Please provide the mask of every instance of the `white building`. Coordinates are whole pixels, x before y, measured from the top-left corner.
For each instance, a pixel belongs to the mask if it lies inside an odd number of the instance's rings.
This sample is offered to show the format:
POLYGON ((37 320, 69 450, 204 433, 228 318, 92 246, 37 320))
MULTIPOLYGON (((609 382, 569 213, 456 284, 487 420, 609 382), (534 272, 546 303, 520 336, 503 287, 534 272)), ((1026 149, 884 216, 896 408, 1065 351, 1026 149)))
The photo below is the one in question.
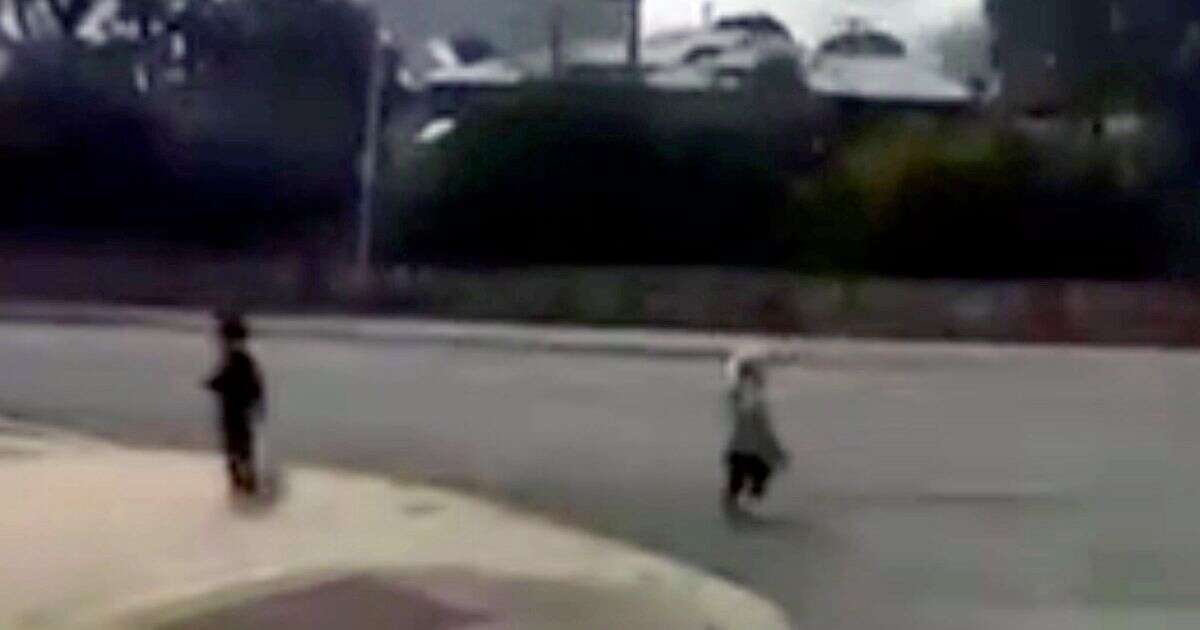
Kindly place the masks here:
MULTIPOLYGON (((802 50, 784 33, 759 31, 719 23, 713 28, 667 32, 652 35, 642 41, 638 76, 647 86, 665 90, 686 91, 736 90, 759 64, 770 58, 784 57, 802 60, 802 50)), ((448 65, 431 71, 425 79, 430 90, 486 89, 512 87, 523 82, 552 79, 558 65, 561 79, 602 81, 628 77, 629 71, 627 44, 622 40, 594 39, 566 43, 558 53, 559 64, 555 63, 555 53, 548 48, 510 57, 490 59, 467 65, 448 65)))
POLYGON ((968 105, 976 98, 968 86, 947 76, 935 67, 913 58, 904 43, 890 34, 866 28, 862 24, 852 22, 847 31, 827 39, 812 56, 806 68, 807 85, 814 95, 836 100, 846 100, 885 105, 925 107, 960 107, 968 105))
MULTIPOLYGON (((708 28, 659 33, 643 39, 636 79, 648 88, 666 92, 702 94, 740 91, 757 68, 770 60, 785 59, 795 61, 797 90, 840 105, 947 110, 968 107, 976 98, 968 86, 943 74, 936 66, 910 57, 905 44, 893 36, 854 23, 844 32, 828 39, 812 54, 793 41, 784 28, 766 16, 742 16, 723 20, 708 28)), ((558 80, 600 83, 630 79, 627 42, 613 39, 594 39, 564 43, 559 51, 544 49, 509 57, 496 57, 470 64, 449 63, 428 73, 425 82, 436 117, 452 117, 474 96, 508 92, 527 82, 558 80)))

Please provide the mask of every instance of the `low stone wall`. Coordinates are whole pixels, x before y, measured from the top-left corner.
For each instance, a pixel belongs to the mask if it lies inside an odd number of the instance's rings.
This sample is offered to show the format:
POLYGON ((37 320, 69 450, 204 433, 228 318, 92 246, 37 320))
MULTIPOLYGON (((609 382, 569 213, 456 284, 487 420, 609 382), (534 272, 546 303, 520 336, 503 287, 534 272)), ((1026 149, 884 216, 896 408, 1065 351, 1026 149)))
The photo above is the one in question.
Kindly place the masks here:
POLYGON ((709 329, 738 329, 824 336, 852 336, 1189 345, 1200 344, 1200 285, 1161 282, 1027 281, 989 282, 810 278, 779 272, 685 268, 458 270, 432 268, 391 270, 364 280, 345 267, 295 257, 261 260, 173 255, 166 251, 103 256, 93 254, 15 255, 0 253, 0 298, 216 306, 277 310, 353 310, 470 319, 520 320, 709 329))
POLYGON ((543 320, 601 324, 626 324, 711 329, 750 329, 810 335, 933 338, 963 338, 1049 342, 1192 344, 1200 342, 1200 285, 1159 282, 1027 281, 996 282, 880 279, 842 280, 796 276, 782 273, 699 269, 659 269, 591 270, 547 269, 470 273, 428 269, 420 273, 398 272, 385 281, 384 295, 407 295, 416 311, 434 315, 473 318, 543 320))
POLYGON ((0 296, 7 298, 33 298, 74 301, 101 301, 169 305, 219 305, 244 295, 254 305, 291 304, 304 298, 306 291, 315 295, 319 291, 306 287, 312 283, 305 280, 320 274, 308 274, 300 259, 283 258, 251 260, 229 256, 186 254, 158 249, 130 247, 119 253, 89 249, 80 251, 6 250, 0 246, 0 296))

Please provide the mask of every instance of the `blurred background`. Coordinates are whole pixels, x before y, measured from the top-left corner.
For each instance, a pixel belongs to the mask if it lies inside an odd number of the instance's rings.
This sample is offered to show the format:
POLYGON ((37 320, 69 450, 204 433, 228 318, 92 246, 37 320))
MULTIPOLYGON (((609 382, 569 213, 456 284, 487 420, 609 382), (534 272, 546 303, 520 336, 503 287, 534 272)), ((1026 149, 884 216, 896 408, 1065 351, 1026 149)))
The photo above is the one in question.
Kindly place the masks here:
MULTIPOLYGON (((0 20, 0 139, 5 210, 0 220, 4 262, 0 292, 16 296, 383 310, 455 315, 703 325, 766 325, 762 323, 652 314, 653 290, 620 273, 584 278, 583 268, 660 270, 653 284, 681 287, 720 268, 761 286, 780 273, 860 286, 872 279, 1188 280, 1195 275, 1200 14, 1191 2, 956 0, 842 3, 546 0, 351 3, 325 0, 8 0, 0 20), (549 280, 520 279, 558 297, 519 296, 507 310, 477 313, 468 295, 498 278, 479 271, 557 268, 549 280), (571 296, 616 293, 593 308, 571 296)), ((815 328, 811 291, 762 290, 758 305, 782 328, 815 328)))

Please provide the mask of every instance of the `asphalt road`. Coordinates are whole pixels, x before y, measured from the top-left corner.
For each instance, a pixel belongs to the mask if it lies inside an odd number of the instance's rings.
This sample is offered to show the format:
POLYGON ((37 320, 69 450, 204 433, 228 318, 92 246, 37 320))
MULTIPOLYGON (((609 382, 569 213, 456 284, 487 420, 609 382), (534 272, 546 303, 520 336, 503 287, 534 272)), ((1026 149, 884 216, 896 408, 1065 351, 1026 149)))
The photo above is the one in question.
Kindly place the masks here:
MULTIPOLYGON (((1138 627, 1196 627, 1200 614, 1199 494, 1194 490, 1200 459, 1200 355, 1180 352, 985 348, 857 353, 852 343, 835 359, 774 370, 770 380, 777 427, 796 458, 754 523, 729 523, 718 511, 720 449, 727 430, 721 410, 722 374, 714 361, 456 349, 424 345, 274 338, 255 342, 270 383, 270 444, 273 455, 387 474, 415 473, 454 485, 489 492, 672 555, 743 582, 784 604, 802 628, 1081 628, 1119 614, 1138 627)), ((210 448, 214 443, 211 402, 197 386, 216 357, 209 340, 200 335, 138 328, 0 324, 0 412, 140 444, 210 448)))

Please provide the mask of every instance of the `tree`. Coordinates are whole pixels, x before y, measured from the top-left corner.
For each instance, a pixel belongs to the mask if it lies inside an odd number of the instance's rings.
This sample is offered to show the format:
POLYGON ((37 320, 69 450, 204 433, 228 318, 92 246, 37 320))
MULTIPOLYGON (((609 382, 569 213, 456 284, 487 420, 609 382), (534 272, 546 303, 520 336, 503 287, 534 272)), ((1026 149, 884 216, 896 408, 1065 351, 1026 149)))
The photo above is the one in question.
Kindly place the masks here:
POLYGON ((62 34, 69 38, 76 38, 79 28, 90 11, 98 4, 96 0, 44 0, 57 22, 62 34))
POLYGON ((356 190, 355 168, 361 145, 370 59, 377 44, 377 25, 371 12, 357 5, 329 0, 228 0, 201 4, 180 18, 180 34, 186 40, 189 89, 162 95, 179 128, 185 130, 190 141, 218 147, 211 155, 218 161, 225 150, 240 152, 249 147, 258 147, 259 154, 246 159, 257 165, 269 191, 270 209, 282 222, 328 220, 343 214, 356 190))
POLYGON ((31 6, 33 4, 32 0, 9 0, 6 4, 6 8, 13 16, 13 21, 16 29, 15 38, 20 39, 25 39, 29 37, 31 33, 31 27, 28 14, 31 6))
POLYGON ((170 23, 175 16, 168 0, 122 0, 116 16, 120 20, 130 22, 136 25, 138 39, 145 41, 151 39, 155 34, 156 29, 161 32, 168 30, 168 26, 178 26, 170 23))
POLYGON ((54 36, 73 41, 79 37, 81 28, 90 14, 102 4, 101 0, 10 0, 9 6, 17 32, 16 39, 29 40, 45 34, 39 32, 31 18, 36 15, 44 16, 53 22, 55 31, 54 36))
POLYGON ((497 55, 497 49, 486 37, 472 33, 461 33, 450 38, 450 43, 462 64, 472 64, 497 55))
POLYGON ((950 76, 965 82, 988 81, 994 74, 991 56, 991 36, 987 27, 980 22, 958 22, 933 35, 932 40, 933 48, 940 59, 943 72, 950 76))
POLYGON ((250 243, 269 235, 294 239, 311 232, 314 222, 330 223, 345 215, 355 190, 355 167, 361 143, 367 75, 377 31, 372 14, 361 6, 338 0, 192 0, 179 9, 155 0, 122 0, 112 18, 117 26, 105 41, 84 47, 64 38, 31 38, 14 51, 14 71, 0 86, 0 134, 3 161, 11 176, 3 180, 10 194, 11 217, 86 231, 120 232, 133 224, 174 240, 250 243), (142 67, 181 79, 162 84, 171 88, 137 93, 131 89, 131 69, 142 67), (68 176, 81 184, 39 194, 33 188, 68 176))

